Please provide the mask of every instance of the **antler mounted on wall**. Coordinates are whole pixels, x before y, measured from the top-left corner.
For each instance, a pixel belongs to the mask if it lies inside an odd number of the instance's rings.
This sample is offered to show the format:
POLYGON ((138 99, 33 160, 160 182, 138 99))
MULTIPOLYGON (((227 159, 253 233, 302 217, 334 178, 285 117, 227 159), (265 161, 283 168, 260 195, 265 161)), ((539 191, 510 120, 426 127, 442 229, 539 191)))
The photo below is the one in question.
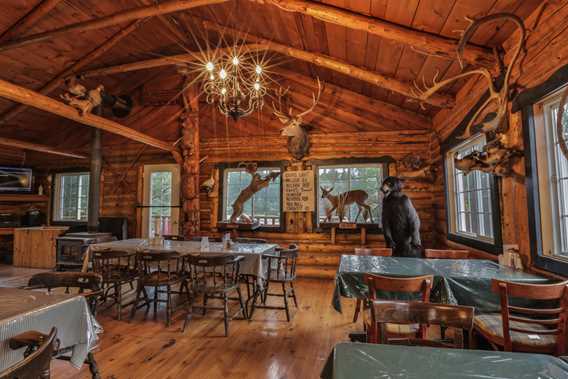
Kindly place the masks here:
POLYGON ((414 95, 419 99, 424 101, 443 88, 456 81, 471 76, 480 75, 487 84, 489 95, 487 99, 475 113, 466 126, 464 132, 459 138, 466 139, 472 135, 472 128, 489 105, 494 104, 496 111, 486 115, 476 131, 486 133, 490 131, 505 131, 507 128, 505 124, 510 95, 512 70, 517 63, 521 53, 525 46, 526 30, 523 20, 514 14, 508 13, 497 13, 474 20, 469 20, 470 24, 465 30, 459 42, 457 52, 459 63, 463 68, 463 52, 466 45, 481 25, 499 20, 510 20, 520 29, 521 34, 510 61, 506 67, 500 58, 500 76, 495 78, 487 68, 475 68, 438 82, 438 72, 434 77, 432 85, 428 86, 423 78, 422 87, 414 82, 414 95))
POLYGON ((278 101, 278 106, 272 103, 273 109, 273 113, 284 126, 280 135, 288 137, 287 149, 295 159, 300 160, 309 153, 310 144, 308 134, 302 118, 312 112, 318 104, 322 91, 322 87, 319 78, 317 78, 317 93, 312 94, 312 104, 308 109, 294 115, 292 106, 288 106, 288 110, 282 110, 282 99, 288 93, 289 89, 278 88, 275 95, 278 101))

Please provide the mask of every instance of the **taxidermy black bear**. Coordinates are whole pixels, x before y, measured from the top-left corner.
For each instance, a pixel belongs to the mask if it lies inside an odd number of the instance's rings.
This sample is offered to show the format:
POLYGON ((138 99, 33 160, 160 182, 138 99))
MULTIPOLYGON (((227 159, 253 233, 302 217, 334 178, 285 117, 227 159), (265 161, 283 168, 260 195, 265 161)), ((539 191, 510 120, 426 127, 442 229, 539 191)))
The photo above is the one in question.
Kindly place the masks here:
POLYGON ((416 211, 411 201, 402 191, 403 183, 399 178, 390 176, 385 179, 382 184, 381 189, 384 195, 382 211, 382 224, 385 239, 388 247, 391 247, 393 251, 393 256, 402 257, 422 257, 422 251, 420 233, 420 220, 416 211))

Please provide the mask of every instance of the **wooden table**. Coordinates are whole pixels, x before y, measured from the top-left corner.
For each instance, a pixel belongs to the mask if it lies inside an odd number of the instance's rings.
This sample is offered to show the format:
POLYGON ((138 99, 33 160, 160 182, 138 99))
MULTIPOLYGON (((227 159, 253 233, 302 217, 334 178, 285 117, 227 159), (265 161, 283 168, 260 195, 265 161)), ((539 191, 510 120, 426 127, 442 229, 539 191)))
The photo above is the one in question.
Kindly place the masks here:
POLYGON ((548 355, 489 351, 449 349, 409 346, 353 343, 341 343, 336 345, 329 357, 321 374, 323 379, 349 379, 394 378, 417 379, 427 378, 444 379, 454 379, 458 378, 467 379, 489 378, 502 379, 568 379, 568 364, 562 360, 548 355))

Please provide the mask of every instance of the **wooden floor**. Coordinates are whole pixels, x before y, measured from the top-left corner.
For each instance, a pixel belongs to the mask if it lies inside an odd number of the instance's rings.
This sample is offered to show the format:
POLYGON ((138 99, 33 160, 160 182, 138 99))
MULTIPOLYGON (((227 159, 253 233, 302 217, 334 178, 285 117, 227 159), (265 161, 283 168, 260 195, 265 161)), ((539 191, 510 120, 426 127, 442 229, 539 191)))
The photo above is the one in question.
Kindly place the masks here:
MULTIPOLYGON (((196 316, 184 334, 180 332, 183 314, 178 312, 178 319, 170 328, 166 328, 163 321, 143 320, 143 309, 133 322, 117 321, 112 317, 112 311, 106 311, 97 317, 105 329, 96 357, 104 379, 150 378, 160 379, 171 378, 224 378, 266 378, 270 379, 317 378, 333 346, 338 342, 348 340, 348 333, 358 328, 350 322, 353 314, 353 302, 344 300, 344 314, 339 314, 330 306, 335 282, 328 280, 305 280, 298 280, 297 290, 300 306, 297 310, 293 308, 293 320, 287 323, 283 311, 256 310, 253 321, 232 320, 229 338, 223 337, 222 315, 218 312, 211 312, 204 317, 196 316)), ((87 368, 77 371, 64 362, 55 362, 52 366, 52 377, 56 379, 79 378, 90 378, 87 368)), ((13 279, 2 278, 6 269, 0 266, 0 287, 6 282, 15 283, 17 275, 12 269, 13 279)), ((275 298, 274 303, 282 300, 275 298)))

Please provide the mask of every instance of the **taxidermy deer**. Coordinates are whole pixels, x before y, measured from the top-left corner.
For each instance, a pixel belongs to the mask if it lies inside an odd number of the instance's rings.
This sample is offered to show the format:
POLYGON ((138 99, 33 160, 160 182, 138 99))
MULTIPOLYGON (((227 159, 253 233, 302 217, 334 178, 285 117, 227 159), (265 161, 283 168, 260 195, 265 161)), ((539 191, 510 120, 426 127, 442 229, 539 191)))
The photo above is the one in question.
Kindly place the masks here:
POLYGON ((305 126, 303 123, 303 117, 312 112, 318 104, 322 90, 321 83, 318 77, 317 82, 318 89, 316 94, 312 94, 312 105, 307 109, 295 115, 293 113, 292 107, 289 107, 287 112, 282 110, 282 97, 285 96, 289 89, 283 90, 281 87, 276 94, 278 101, 278 107, 273 103, 273 113, 284 126, 280 135, 288 137, 287 149, 295 159, 300 160, 309 153, 310 144, 308 134, 305 126))
POLYGON ((367 192, 363 190, 354 190, 345 192, 338 195, 332 195, 331 192, 333 191, 334 187, 330 189, 325 189, 324 187, 320 187, 322 193, 321 198, 326 199, 331 203, 332 207, 326 210, 326 221, 330 221, 333 211, 336 211, 340 221, 343 221, 345 213, 345 207, 355 203, 358 208, 358 212, 354 222, 357 222, 359 216, 363 211, 363 217, 366 222, 369 217, 372 223, 373 221, 371 207, 366 202, 368 198, 367 192))
POLYGON ((104 89, 104 85, 99 85, 95 88, 87 91, 85 87, 77 83, 73 80, 71 80, 66 83, 68 88, 66 93, 60 95, 62 99, 66 101, 67 104, 79 110, 80 115, 83 116, 91 111, 102 103, 102 96, 104 89))
POLYGON ((475 113, 466 126, 464 132, 460 138, 467 139, 473 134, 472 130, 477 120, 491 104, 495 105, 496 111, 486 115, 479 125, 476 125, 477 131, 485 133, 498 130, 506 131, 506 124, 507 106, 510 98, 511 86, 510 82, 512 71, 519 59, 521 52, 525 47, 526 31, 523 20, 514 14, 508 13, 497 13, 474 20, 467 19, 471 23, 465 30, 458 44, 457 54, 460 65, 463 69, 463 52, 466 45, 481 25, 498 20, 510 20, 520 29, 521 34, 510 61, 506 69, 500 57, 499 58, 502 78, 493 78, 491 72, 485 68, 475 68, 439 82, 437 80, 438 72, 434 77, 432 85, 429 89, 424 79, 422 88, 415 81, 413 93, 420 100, 425 100, 441 89, 456 81, 469 76, 480 75, 486 83, 489 91, 489 97, 475 113))
POLYGON ((240 220, 243 210, 244 204, 256 193, 265 188, 281 174, 278 172, 273 172, 262 178, 257 172, 257 163, 240 163, 239 167, 245 166, 245 171, 252 176, 250 184, 245 188, 241 192, 232 205, 233 212, 230 218, 230 223, 235 223, 240 220))

